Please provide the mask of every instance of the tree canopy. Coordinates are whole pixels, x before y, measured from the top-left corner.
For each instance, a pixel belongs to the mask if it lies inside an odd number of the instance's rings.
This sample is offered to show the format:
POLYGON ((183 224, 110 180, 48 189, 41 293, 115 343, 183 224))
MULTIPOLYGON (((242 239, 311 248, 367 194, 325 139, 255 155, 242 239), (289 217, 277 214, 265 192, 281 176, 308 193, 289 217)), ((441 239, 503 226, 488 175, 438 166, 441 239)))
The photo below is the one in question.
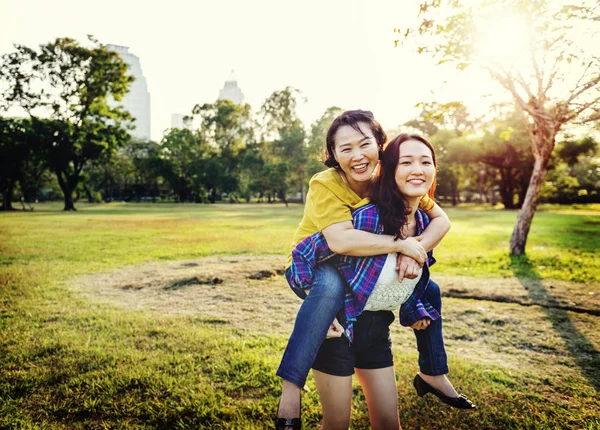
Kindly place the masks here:
POLYGON ((38 50, 21 45, 15 45, 15 51, 2 56, 0 67, 0 80, 7 84, 5 90, 0 96, 0 107, 5 110, 12 106, 19 106, 29 115, 44 150, 48 152, 49 167, 56 175, 65 199, 64 210, 75 210, 72 197, 84 168, 108 152, 112 152, 130 138, 124 123, 132 117, 119 106, 112 106, 107 102, 110 96, 119 102, 127 91, 133 78, 126 74, 127 66, 117 53, 109 50, 90 35, 89 40, 91 46, 87 47, 70 38, 58 38, 53 42, 41 45, 38 50))
POLYGON ((527 126, 534 160, 529 186, 510 241, 510 252, 517 255, 524 253, 527 238, 558 133, 566 126, 594 123, 600 119, 600 58, 590 51, 590 47, 574 37, 573 27, 597 29, 600 25, 597 2, 588 1, 580 5, 565 5, 555 10, 556 2, 541 0, 505 0, 493 2, 466 2, 458 0, 431 0, 421 4, 419 14, 421 20, 417 28, 396 29, 404 41, 413 40, 418 42, 418 52, 429 55, 438 60, 438 64, 451 63, 461 70, 471 66, 481 67, 512 96, 516 107, 528 116, 527 126), (518 32, 518 38, 510 38, 511 32, 518 32))

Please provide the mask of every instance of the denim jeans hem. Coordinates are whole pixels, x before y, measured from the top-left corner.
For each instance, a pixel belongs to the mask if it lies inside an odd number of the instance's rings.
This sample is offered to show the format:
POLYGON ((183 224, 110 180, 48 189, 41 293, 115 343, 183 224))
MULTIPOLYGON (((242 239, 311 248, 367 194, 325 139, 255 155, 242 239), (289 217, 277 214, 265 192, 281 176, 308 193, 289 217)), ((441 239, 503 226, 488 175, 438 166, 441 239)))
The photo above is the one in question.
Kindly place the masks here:
POLYGON ((449 373, 449 368, 445 367, 441 369, 437 369, 435 370, 427 368, 420 367, 420 372, 426 375, 432 376, 445 375, 449 373))
POLYGON ((304 379, 297 378, 284 372, 279 369, 278 370, 276 374, 281 378, 291 383, 292 383, 302 389, 303 389, 306 383, 306 379, 302 380, 304 379))

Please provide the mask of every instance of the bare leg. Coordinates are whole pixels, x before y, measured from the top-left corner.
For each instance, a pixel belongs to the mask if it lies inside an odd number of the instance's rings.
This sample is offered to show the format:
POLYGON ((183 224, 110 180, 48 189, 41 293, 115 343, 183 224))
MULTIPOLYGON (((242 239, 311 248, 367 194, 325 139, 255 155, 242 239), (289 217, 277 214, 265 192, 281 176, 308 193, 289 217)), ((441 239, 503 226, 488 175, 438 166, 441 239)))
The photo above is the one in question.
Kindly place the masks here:
POLYGON ((343 377, 330 375, 313 369, 313 374, 323 410, 323 421, 321 426, 321 430, 340 430, 349 428, 351 411, 352 385, 352 376, 347 376, 343 377))
POLYGON ((367 403, 370 418, 371 428, 375 430, 401 429, 398 413, 398 399, 394 368, 390 367, 378 369, 355 369, 359 381, 363 389, 367 403))
POLYGON ((282 389, 282 393, 279 405, 279 410, 278 417, 300 417, 300 404, 301 388, 294 384, 288 381, 283 380, 282 389))

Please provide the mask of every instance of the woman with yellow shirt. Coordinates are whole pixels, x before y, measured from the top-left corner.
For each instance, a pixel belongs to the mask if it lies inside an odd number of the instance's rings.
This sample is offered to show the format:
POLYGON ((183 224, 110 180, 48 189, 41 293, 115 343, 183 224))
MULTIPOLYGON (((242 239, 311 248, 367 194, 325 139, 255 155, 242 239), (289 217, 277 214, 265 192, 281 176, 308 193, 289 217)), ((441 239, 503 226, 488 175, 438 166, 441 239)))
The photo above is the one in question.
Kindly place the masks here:
MULTIPOLYGON (((377 171, 380 156, 387 137, 381 126, 368 111, 355 110, 345 112, 334 120, 327 134, 327 151, 325 164, 329 169, 317 174, 311 179, 303 218, 297 230, 291 248, 306 237, 321 231, 331 250, 338 254, 353 256, 369 256, 392 253, 397 253, 407 257, 398 259, 399 277, 415 278, 426 259, 426 252, 434 248, 450 228, 450 223, 444 212, 425 194, 418 207, 425 210, 432 221, 419 239, 411 237, 397 241, 393 235, 380 235, 354 229, 352 222, 352 211, 369 203, 369 198, 377 171)), ((300 417, 300 393, 322 341, 327 337, 340 337, 344 330, 334 317, 342 306, 346 292, 345 282, 332 263, 322 263, 316 267, 309 295, 304 290, 292 289, 304 301, 298 312, 294 327, 277 373, 283 379, 282 394, 276 421, 276 428, 300 428, 300 420, 279 417, 300 417)), ((432 386, 450 396, 455 392, 445 375, 432 375, 428 381, 432 386)), ((412 328, 426 329, 429 321, 421 321, 412 328)), ((288 260, 288 269, 291 263, 291 254, 288 260)))

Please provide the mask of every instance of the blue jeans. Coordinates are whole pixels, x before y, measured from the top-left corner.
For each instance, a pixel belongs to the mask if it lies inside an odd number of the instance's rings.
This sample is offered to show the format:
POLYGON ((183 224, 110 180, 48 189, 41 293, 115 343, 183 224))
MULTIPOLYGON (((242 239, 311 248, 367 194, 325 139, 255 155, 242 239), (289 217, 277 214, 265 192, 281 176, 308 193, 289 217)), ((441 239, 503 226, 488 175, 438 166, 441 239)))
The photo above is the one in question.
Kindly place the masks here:
POLYGON ((342 308, 346 291, 346 285, 345 281, 332 263, 323 263, 316 266, 313 280, 308 296, 301 290, 292 289, 299 297, 305 299, 297 314, 293 331, 291 335, 277 372, 278 376, 302 388, 305 384, 306 379, 321 345, 326 336, 328 329, 335 317, 337 312, 342 308))
POLYGON ((419 355, 419 366, 422 373, 433 376, 440 375, 448 373, 447 356, 445 351, 444 342, 442 331, 442 315, 441 292, 439 286, 430 279, 423 296, 440 314, 440 318, 431 322, 427 329, 423 330, 414 330, 416 338, 419 355))

